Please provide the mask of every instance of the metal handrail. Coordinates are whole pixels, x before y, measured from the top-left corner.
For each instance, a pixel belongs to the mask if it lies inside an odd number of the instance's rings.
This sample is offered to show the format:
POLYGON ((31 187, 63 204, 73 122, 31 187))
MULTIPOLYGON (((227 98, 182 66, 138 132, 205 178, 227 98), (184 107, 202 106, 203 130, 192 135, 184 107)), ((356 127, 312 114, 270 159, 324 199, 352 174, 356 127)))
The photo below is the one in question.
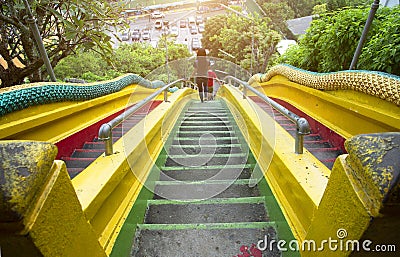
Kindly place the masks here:
POLYGON ((249 90, 270 104, 271 106, 296 124, 297 128, 295 140, 295 154, 302 154, 303 152, 304 139, 304 135, 307 135, 311 133, 310 125, 306 119, 298 116, 284 107, 260 92, 248 84, 248 83, 236 78, 232 76, 227 76, 223 79, 226 81, 227 79, 230 85, 232 80, 240 84, 244 87, 243 90, 243 98, 246 99, 246 91, 249 90))
POLYGON ((118 116, 112 120, 106 123, 102 124, 99 130, 98 135, 98 139, 105 142, 105 155, 107 156, 113 154, 112 129, 118 125, 146 104, 163 92, 164 92, 164 102, 167 102, 167 90, 173 85, 179 82, 186 81, 183 79, 179 79, 164 86, 160 89, 144 99, 118 116))

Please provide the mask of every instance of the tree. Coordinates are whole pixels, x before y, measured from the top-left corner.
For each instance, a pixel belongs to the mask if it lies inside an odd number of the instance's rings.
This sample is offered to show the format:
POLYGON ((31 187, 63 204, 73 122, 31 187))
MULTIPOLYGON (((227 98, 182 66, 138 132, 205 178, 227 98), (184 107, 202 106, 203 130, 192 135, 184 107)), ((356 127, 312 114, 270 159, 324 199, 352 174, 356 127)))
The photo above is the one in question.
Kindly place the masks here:
POLYGON ((116 77, 122 73, 117 70, 112 68, 108 63, 104 61, 99 53, 92 51, 84 51, 80 49, 75 52, 75 53, 68 56, 60 61, 54 69, 57 78, 61 80, 65 80, 71 78, 83 79, 88 82, 104 80, 111 79, 116 77))
MULTIPOLYGON (((112 50, 110 42, 110 36, 106 34, 106 30, 118 22, 118 16, 121 10, 117 5, 111 4, 106 0, 98 0, 94 1, 82 0, 31 0, 29 1, 50 60, 53 67, 61 60, 73 53, 79 48, 90 49, 97 51, 104 57, 111 54, 112 50)), ((0 65, 0 78, 2 82, 1 87, 5 87, 22 83, 27 76, 31 82, 41 81, 45 79, 46 74, 46 70, 42 67, 44 62, 41 58, 28 23, 25 18, 27 13, 23 4, 22 0, 0 0, 0 21, 2 24, 0 27, 0 54, 7 64, 7 69, 0 65), (23 64, 23 67, 18 67, 13 63, 16 58, 23 64)))
POLYGON ((271 23, 273 27, 273 29, 280 32, 285 35, 289 38, 293 38, 293 36, 287 26, 286 21, 295 17, 295 14, 293 10, 287 5, 288 4, 283 2, 280 2, 276 3, 265 3, 261 6, 267 15, 267 17, 271 19, 271 23))
POLYGON ((313 0, 286 0, 288 6, 294 11, 295 15, 295 17, 302 17, 307 16, 312 14, 312 9, 315 4, 315 1, 313 0))
MULTIPOLYGON (((73 54, 65 58, 56 66, 55 71, 57 77, 63 79, 72 77, 89 81, 96 81, 110 79, 125 73, 134 73, 144 77, 159 68, 164 66, 166 57, 165 44, 161 40, 159 47, 155 48, 148 44, 138 43, 126 44, 122 44, 116 49, 113 58, 113 62, 112 66, 108 64, 101 59, 101 55, 92 51, 84 51, 80 50, 73 54)), ((168 41, 168 58, 170 62, 191 56, 186 45, 178 45, 168 41)), ((160 79, 158 72, 150 79, 160 79)))
POLYGON ((400 7, 398 6, 394 8, 383 8, 379 11, 375 21, 377 29, 373 33, 369 41, 364 48, 358 64, 358 68, 362 69, 382 71, 400 76, 400 7))
MULTIPOLYGON (((309 71, 326 72, 345 70, 349 68, 352 59, 369 12, 368 8, 363 9, 348 9, 320 16, 320 18, 313 21, 308 31, 299 41, 299 45, 291 49, 278 59, 278 62, 284 62, 309 71)), ((374 19, 361 55, 359 61, 358 69, 380 71, 400 75, 400 40, 398 36, 400 33, 400 6, 392 8, 379 8, 374 19)))
POLYGON ((286 62, 293 63, 293 65, 311 71, 326 72, 347 69, 350 65, 355 48, 360 37, 365 20, 365 14, 366 10, 358 9, 354 10, 346 10, 332 14, 321 15, 319 19, 314 19, 306 34, 300 39, 297 51, 290 51, 281 58, 286 62))
POLYGON ((205 30, 203 34, 202 43, 202 45, 208 49, 210 50, 209 55, 216 57, 220 56, 219 55, 219 50, 217 49, 221 49, 223 48, 221 43, 219 39, 222 30, 227 22, 228 18, 228 16, 224 15, 217 15, 207 20, 206 24, 205 25, 205 30))
POLYGON ((288 14, 294 13, 294 17, 301 17, 306 16, 317 13, 317 14, 321 13, 326 8, 327 11, 333 11, 341 9, 347 7, 363 7, 370 6, 373 0, 257 0, 258 3, 268 15, 274 23, 277 22, 279 23, 279 19, 275 19, 270 16, 270 12, 276 8, 277 8, 276 12, 282 14, 282 20, 285 21, 286 17, 285 13, 277 9, 281 9, 283 5, 288 14), (315 6, 318 9, 314 10, 315 6))
POLYGON ((366 6, 371 4, 372 1, 370 0, 325 0, 327 7, 327 9, 332 11, 340 9, 346 7, 366 7, 366 6))
POLYGON ((262 18, 256 15, 252 15, 247 18, 242 17, 235 14, 232 14, 224 17, 218 16, 207 21, 205 27, 206 33, 203 34, 203 46, 210 50, 210 56, 226 58, 218 49, 220 49, 235 56, 234 62, 243 68, 249 70, 251 66, 251 61, 253 56, 253 72, 265 72, 269 59, 276 50, 276 44, 280 41, 281 37, 278 32, 271 29, 270 22, 267 18, 262 18), (252 54, 252 40, 254 41, 252 54))
POLYGON ((304 16, 311 15, 313 6, 315 5, 315 0, 257 0, 258 3, 266 12, 270 10, 271 5, 276 7, 281 8, 282 5, 287 6, 290 8, 290 13, 294 13, 294 17, 302 17, 304 16))
POLYGON ((327 12, 327 5, 326 3, 324 4, 315 5, 313 8, 313 10, 312 14, 315 15, 319 15, 323 14, 327 12))

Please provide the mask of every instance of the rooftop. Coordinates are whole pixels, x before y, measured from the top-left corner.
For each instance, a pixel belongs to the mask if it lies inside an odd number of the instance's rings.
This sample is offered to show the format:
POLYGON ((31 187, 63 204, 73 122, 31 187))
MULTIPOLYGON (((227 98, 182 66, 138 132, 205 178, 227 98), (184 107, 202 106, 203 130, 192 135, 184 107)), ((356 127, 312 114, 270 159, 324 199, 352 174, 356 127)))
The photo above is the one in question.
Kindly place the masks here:
POLYGON ((302 17, 294 19, 288 20, 286 21, 289 29, 294 35, 301 35, 305 34, 307 28, 309 27, 312 20, 312 16, 304 16, 306 17, 302 17))

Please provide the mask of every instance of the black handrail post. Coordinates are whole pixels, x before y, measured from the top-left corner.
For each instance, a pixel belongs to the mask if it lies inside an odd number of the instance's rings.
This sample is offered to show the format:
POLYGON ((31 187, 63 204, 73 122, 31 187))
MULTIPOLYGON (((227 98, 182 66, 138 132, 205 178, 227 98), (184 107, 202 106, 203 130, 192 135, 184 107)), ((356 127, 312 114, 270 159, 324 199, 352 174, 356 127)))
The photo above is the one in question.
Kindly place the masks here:
POLYGON ((41 56, 43 60, 46 67, 48 73, 50 77, 51 81, 55 82, 56 78, 51 64, 45 48, 38 28, 36 23, 36 19, 34 17, 28 2, 26 1, 28 0, 23 0, 24 2, 25 8, 27 12, 28 16, 26 20, 28 22, 31 29, 36 42, 41 56))
POLYGON ((374 0, 373 4, 372 5, 365 25, 360 39, 356 50, 353 57, 351 64, 349 69, 351 70, 355 69, 364 44, 371 25, 374 18, 376 12, 379 7, 379 0, 374 0))
POLYGON ((165 89, 164 92, 164 102, 168 102, 168 89, 165 89))

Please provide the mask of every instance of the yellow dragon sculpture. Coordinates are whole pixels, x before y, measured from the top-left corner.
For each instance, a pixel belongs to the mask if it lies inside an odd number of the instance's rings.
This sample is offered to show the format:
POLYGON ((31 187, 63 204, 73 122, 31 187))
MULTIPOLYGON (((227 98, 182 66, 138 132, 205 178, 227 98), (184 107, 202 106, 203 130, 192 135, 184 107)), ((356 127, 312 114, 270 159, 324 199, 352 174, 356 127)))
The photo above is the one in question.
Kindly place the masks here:
POLYGON ((272 67, 266 74, 256 74, 252 76, 248 82, 250 85, 256 82, 260 83, 269 81, 274 76, 281 75, 292 81, 305 86, 320 90, 352 90, 362 92, 385 100, 400 106, 400 77, 382 72, 351 70, 328 73, 319 73, 307 71, 292 66, 290 65, 283 64, 272 67))

